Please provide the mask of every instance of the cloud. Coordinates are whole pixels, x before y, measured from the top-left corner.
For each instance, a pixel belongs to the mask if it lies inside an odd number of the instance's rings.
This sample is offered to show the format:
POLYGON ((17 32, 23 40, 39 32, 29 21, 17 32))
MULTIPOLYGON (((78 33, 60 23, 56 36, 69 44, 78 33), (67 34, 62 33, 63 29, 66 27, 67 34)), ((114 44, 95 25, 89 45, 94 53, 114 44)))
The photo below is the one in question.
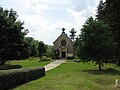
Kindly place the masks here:
MULTIPOLYGON (((94 16, 95 14, 96 7, 99 1, 100 0, 11 0, 11 6, 9 6, 14 8, 12 9, 18 10, 19 18, 23 21, 25 21, 25 27, 28 28, 30 33, 27 36, 35 38, 37 40, 41 40, 47 44, 52 44, 56 38, 60 35, 62 31, 60 30, 64 27, 66 29, 66 33, 67 33, 69 37, 69 32, 71 28, 75 28, 76 32, 77 30, 77 35, 78 33, 79 35, 81 26, 85 23, 86 19, 90 16, 94 16)), ((7 2, 8 1, 4 0, 4 2, 7 3, 7 2)), ((8 5, 6 4, 6 8, 8 5)))
POLYGON ((41 28, 46 26, 47 22, 47 19, 40 15, 25 15, 18 17, 23 20, 27 21, 27 23, 28 23, 33 27, 36 29, 39 29, 37 27, 41 28))
POLYGON ((78 12, 72 9, 68 8, 68 11, 75 19, 80 25, 81 26, 84 22, 86 18, 86 17, 85 14, 86 16, 85 10, 81 11, 82 12, 78 12))
POLYGON ((68 11, 75 19, 80 25, 81 27, 87 19, 87 18, 91 16, 95 17, 96 11, 97 8, 96 8, 98 4, 99 0, 73 0, 69 8, 68 7, 68 11))
MULTIPOLYGON (((41 41, 44 40, 44 42, 49 44, 52 45, 53 41, 55 41, 56 38, 61 34, 62 30, 61 30, 63 27, 67 30, 64 32, 68 33, 70 33, 68 32, 72 29, 71 28, 75 27, 76 31, 77 30, 81 29, 79 27, 79 25, 74 25, 68 22, 63 21, 60 21, 56 22, 53 24, 49 24, 48 26, 48 23, 45 27, 43 26, 44 27, 38 26, 36 27, 34 31, 33 30, 31 34, 30 32, 27 36, 32 36, 36 39, 41 41)), ((69 34, 68 35, 69 37, 69 34)))

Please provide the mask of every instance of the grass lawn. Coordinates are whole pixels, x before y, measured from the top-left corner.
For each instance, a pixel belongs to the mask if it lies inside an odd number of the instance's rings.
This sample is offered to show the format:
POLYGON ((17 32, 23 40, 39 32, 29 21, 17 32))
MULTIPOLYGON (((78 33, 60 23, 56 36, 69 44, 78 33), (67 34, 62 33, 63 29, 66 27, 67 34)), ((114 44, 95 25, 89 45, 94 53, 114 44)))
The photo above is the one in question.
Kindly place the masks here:
POLYGON ((72 62, 70 61, 69 63, 69 61, 65 63, 52 70, 46 72, 46 76, 37 80, 35 80, 20 86, 16 88, 13 89, 16 90, 120 90, 120 88, 116 89, 114 85, 114 82, 117 77, 120 81, 120 67, 118 67, 114 65, 106 65, 103 71, 97 71, 98 66, 94 66, 94 64, 90 63, 83 64, 82 62, 78 63, 72 62))
POLYGON ((18 60, 20 61, 16 60, 10 61, 5 64, 8 65, 21 65, 23 69, 24 68, 31 67, 44 66, 53 61, 54 60, 48 61, 44 61, 38 62, 38 59, 31 60, 27 59, 25 60, 18 60))

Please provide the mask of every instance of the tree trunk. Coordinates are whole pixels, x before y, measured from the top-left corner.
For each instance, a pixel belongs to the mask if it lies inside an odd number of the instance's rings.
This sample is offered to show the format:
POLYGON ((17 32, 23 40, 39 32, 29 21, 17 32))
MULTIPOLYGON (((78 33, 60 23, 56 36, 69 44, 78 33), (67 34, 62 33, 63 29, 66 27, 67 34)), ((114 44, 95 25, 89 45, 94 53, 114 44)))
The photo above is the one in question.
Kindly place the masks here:
POLYGON ((120 54, 119 56, 120 52, 119 51, 120 47, 119 46, 120 44, 117 45, 117 51, 116 49, 117 55, 117 65, 120 66, 120 54))
POLYGON ((120 66, 120 58, 117 62, 117 65, 120 66))
POLYGON ((99 71, 103 70, 101 68, 101 62, 99 62, 99 71))

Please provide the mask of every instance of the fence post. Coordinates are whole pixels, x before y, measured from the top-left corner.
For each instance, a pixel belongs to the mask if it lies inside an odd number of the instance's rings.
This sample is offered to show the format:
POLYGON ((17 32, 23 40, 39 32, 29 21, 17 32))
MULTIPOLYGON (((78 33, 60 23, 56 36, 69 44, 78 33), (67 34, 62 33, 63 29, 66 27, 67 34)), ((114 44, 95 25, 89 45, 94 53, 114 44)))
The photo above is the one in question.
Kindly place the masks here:
POLYGON ((115 86, 117 89, 118 85, 118 79, 116 79, 115 82, 115 86))

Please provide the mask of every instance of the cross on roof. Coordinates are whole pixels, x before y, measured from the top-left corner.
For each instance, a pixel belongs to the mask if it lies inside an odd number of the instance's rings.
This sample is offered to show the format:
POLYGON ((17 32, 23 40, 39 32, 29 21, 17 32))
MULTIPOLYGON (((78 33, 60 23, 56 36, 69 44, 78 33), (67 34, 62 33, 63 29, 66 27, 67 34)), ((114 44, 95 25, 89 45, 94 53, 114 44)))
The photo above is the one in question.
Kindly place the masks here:
POLYGON ((66 28, 62 28, 63 34, 65 30, 65 29, 66 28))

